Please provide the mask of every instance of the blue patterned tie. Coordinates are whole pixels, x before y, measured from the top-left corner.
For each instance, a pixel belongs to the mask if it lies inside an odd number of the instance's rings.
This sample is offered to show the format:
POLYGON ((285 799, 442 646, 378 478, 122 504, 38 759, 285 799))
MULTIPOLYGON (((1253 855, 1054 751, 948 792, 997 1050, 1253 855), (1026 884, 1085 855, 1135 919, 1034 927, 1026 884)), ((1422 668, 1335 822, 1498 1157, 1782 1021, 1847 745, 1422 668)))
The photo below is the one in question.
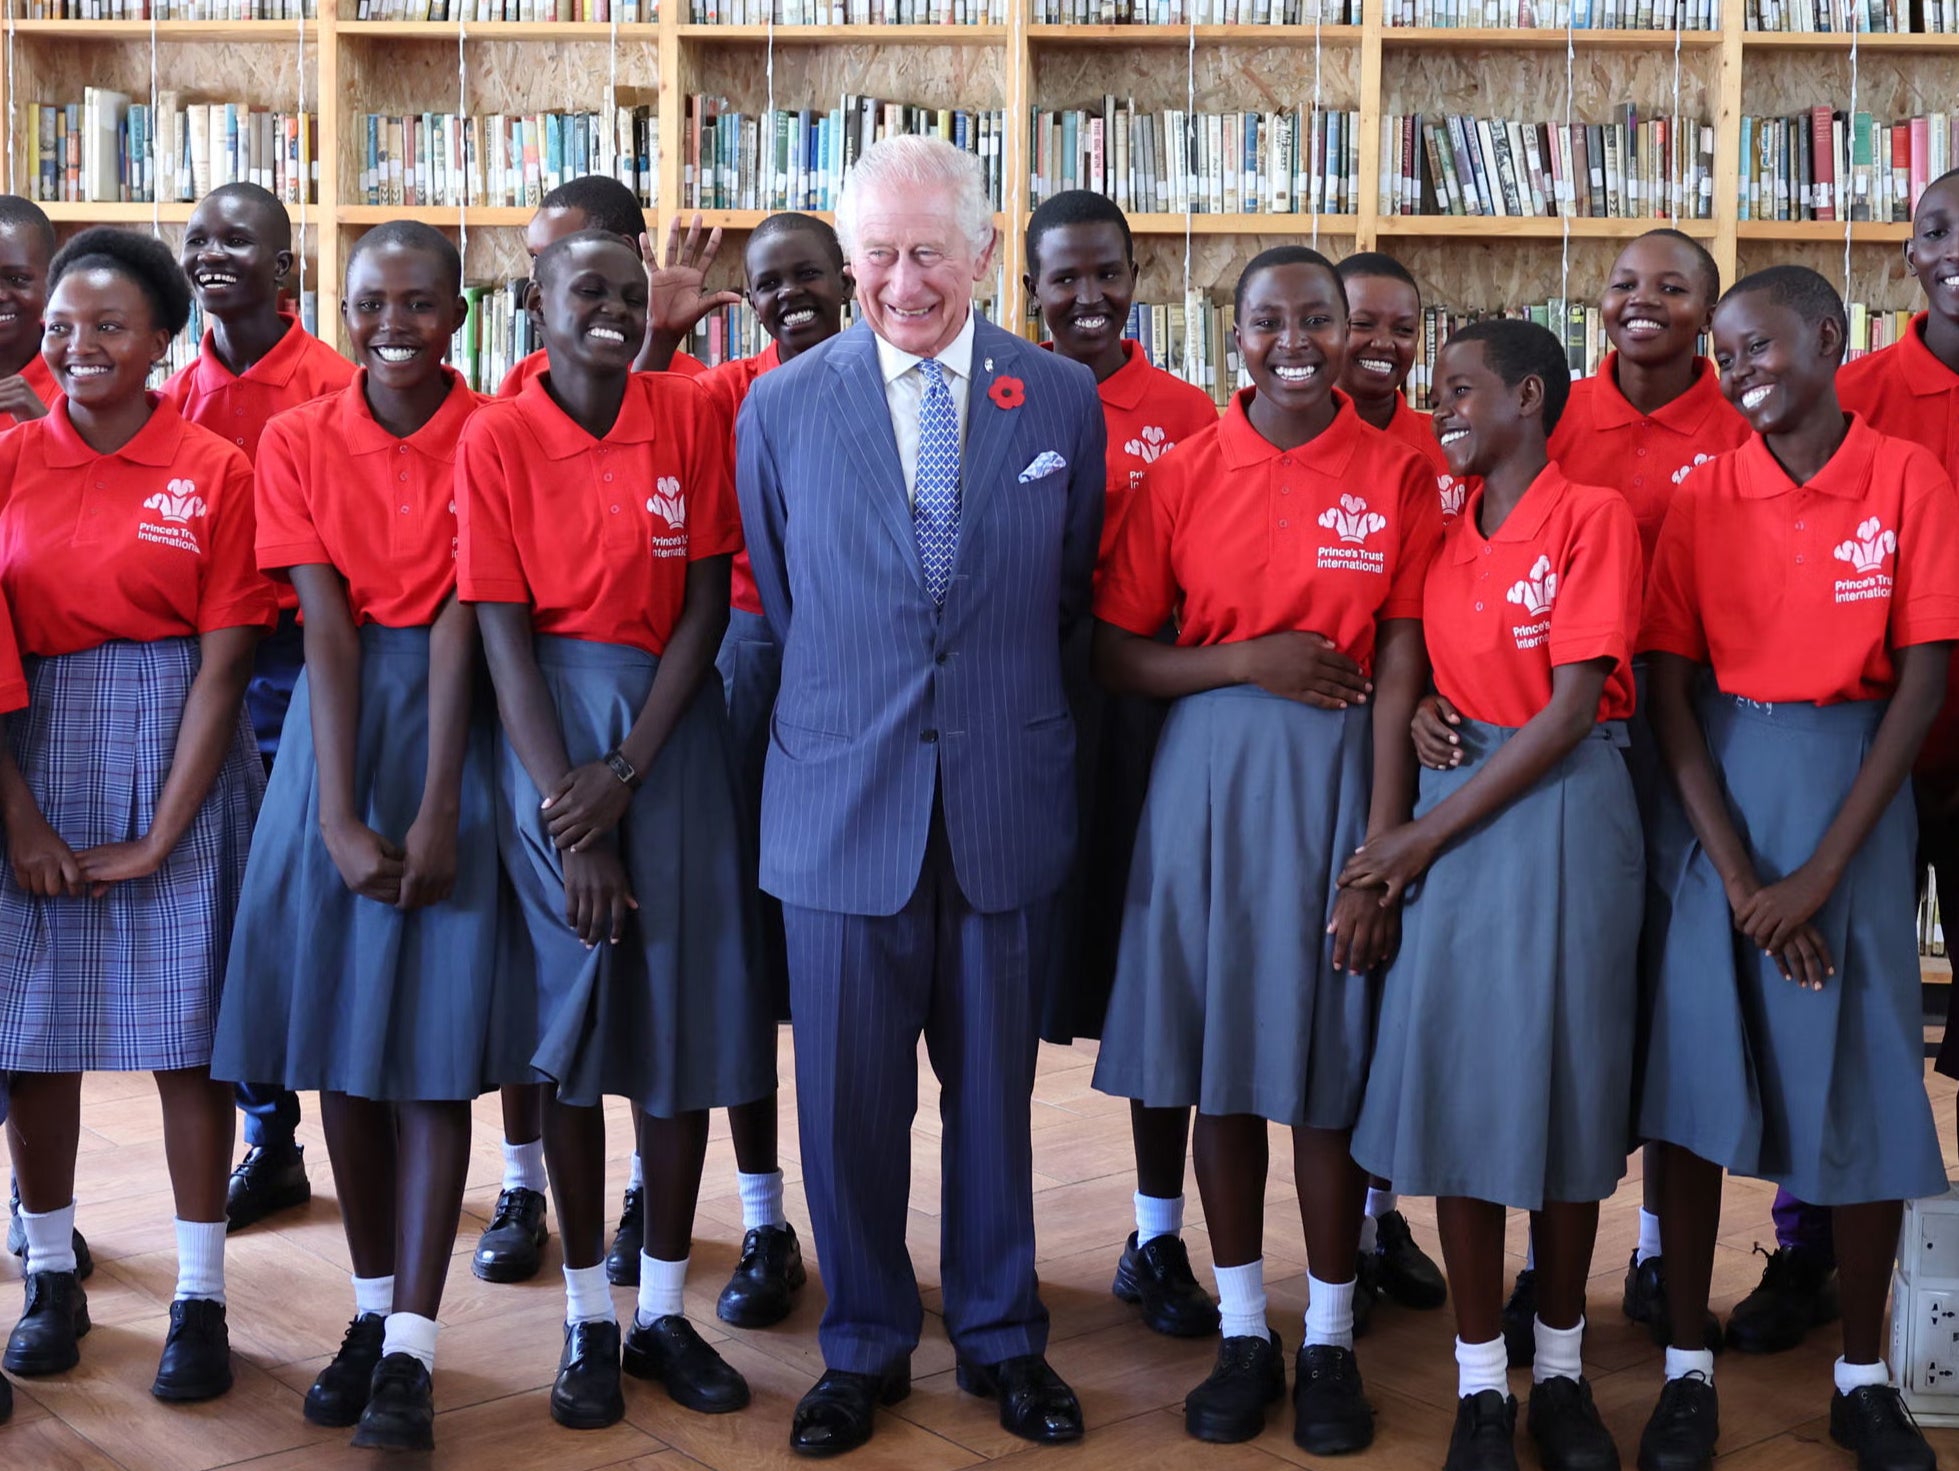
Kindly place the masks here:
POLYGON ((927 357, 917 364, 926 384, 920 412, 918 454, 914 501, 915 535, 928 590, 936 607, 943 605, 958 540, 960 452, 956 409, 940 363, 927 357))

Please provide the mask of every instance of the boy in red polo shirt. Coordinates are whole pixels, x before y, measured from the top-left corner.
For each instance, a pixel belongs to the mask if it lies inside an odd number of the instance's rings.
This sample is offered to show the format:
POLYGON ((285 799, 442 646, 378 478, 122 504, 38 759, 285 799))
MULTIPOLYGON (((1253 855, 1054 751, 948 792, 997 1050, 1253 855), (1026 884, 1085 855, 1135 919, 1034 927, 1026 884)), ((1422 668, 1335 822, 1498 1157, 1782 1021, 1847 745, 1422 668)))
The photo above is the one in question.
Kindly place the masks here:
POLYGON ((43 314, 47 292, 46 278, 56 244, 54 228, 39 206, 18 195, 0 195, 0 427, 45 415, 58 393, 54 378, 41 355, 43 314))

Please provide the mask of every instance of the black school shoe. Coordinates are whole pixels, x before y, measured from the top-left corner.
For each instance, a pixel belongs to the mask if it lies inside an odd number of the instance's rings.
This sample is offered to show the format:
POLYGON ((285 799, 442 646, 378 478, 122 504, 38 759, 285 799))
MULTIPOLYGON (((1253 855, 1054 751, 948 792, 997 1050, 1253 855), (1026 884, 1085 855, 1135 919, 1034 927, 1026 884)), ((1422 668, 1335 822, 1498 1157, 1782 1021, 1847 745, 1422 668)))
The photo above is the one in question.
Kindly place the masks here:
POLYGON ((1444 1305, 1447 1297, 1446 1281, 1439 1266, 1416 1244, 1404 1215, 1399 1210, 1386 1212, 1376 1219, 1375 1276, 1381 1294, 1400 1306, 1415 1310, 1434 1310, 1444 1305))
POLYGON ((645 1325, 636 1321, 624 1341, 623 1368, 626 1375, 663 1384, 671 1398, 683 1407, 704 1414, 730 1413, 744 1408, 751 1400, 747 1380, 706 1343, 683 1315, 664 1315, 645 1325))
POLYGON ((1731 1312, 1726 1337, 1739 1352, 1761 1354, 1782 1352, 1799 1346, 1809 1329, 1835 1320, 1840 1314, 1836 1268, 1797 1248, 1781 1248, 1770 1254, 1758 1246, 1754 1249, 1767 1258, 1760 1282, 1731 1312))
MULTIPOLYGON (((24 1224, 20 1214, 21 1207, 18 1183, 16 1179, 11 1183, 7 1240, 7 1250, 18 1259, 26 1260, 27 1242, 24 1224)), ((79 1282, 88 1280, 94 1271, 94 1265, 87 1241, 78 1228, 72 1232, 72 1247, 76 1261, 75 1274, 79 1282)))
POLYGON ((1366 1448, 1374 1439, 1374 1411, 1366 1398, 1354 1351, 1333 1345, 1302 1345, 1297 1358, 1293 1400, 1295 1412, 1294 1442, 1302 1449, 1317 1455, 1349 1454, 1366 1448))
POLYGON ((541 1268, 541 1251, 548 1237, 544 1193, 517 1186, 500 1192, 491 1222, 479 1238, 470 1269, 479 1279, 494 1283, 513 1283, 532 1279, 541 1268))
POLYGON ((1848 1394, 1833 1394, 1830 1417, 1830 1438, 1856 1454, 1860 1471, 1935 1471, 1937 1459, 1895 1387, 1882 1385, 1857 1388, 1848 1394))
POLYGON ((625 1192, 619 1222, 605 1259, 607 1280, 614 1286, 638 1287, 641 1275, 640 1261, 644 1238, 644 1193, 642 1187, 629 1186, 625 1192))
POLYGON ((563 1351, 550 1398, 550 1414, 557 1423, 571 1429, 603 1429, 623 1419, 625 1407, 621 1377, 620 1332, 615 1320, 598 1320, 566 1325, 563 1351))
POLYGON ((358 1424, 367 1405, 374 1373, 382 1358, 386 1319, 377 1313, 360 1314, 350 1322, 334 1359, 322 1369, 304 1399, 303 1416, 310 1424, 341 1429, 358 1424))
MULTIPOLYGON (((1671 1324, 1663 1257, 1655 1256, 1641 1264, 1636 1248, 1629 1258, 1622 1296, 1622 1311, 1629 1320, 1646 1325, 1654 1345, 1664 1348, 1671 1344, 1671 1324)), ((1705 1314, 1703 1339, 1706 1350, 1719 1354, 1725 1345, 1725 1336, 1719 1320, 1711 1310, 1705 1314)))
POLYGON ((794 1307, 794 1294, 806 1284, 807 1274, 794 1227, 787 1225, 757 1227, 746 1232, 739 1260, 717 1300, 717 1317, 732 1326, 755 1329, 770 1327, 786 1318, 794 1307))
POLYGON ((1486 1390, 1460 1399, 1443 1471, 1518 1471, 1514 1434, 1517 1405, 1513 1396, 1494 1390, 1486 1390))
POLYGON ((1714 1385, 1699 1372, 1666 1381, 1655 1408, 1641 1436, 1637 1463, 1640 1471, 1702 1471, 1711 1465, 1719 1433, 1718 1400, 1714 1385))
POLYGON ((1160 1235, 1139 1246, 1136 1231, 1129 1234, 1111 1286, 1111 1293, 1120 1300, 1140 1306, 1143 1323, 1153 1332, 1174 1337, 1203 1337, 1219 1331, 1220 1315, 1217 1305, 1195 1279, 1185 1243, 1176 1235, 1160 1235))
POLYGON ((1215 1366, 1209 1377, 1187 1395, 1185 1402, 1186 1430, 1193 1438, 1212 1443, 1237 1443, 1255 1438, 1265 1430, 1267 1408, 1284 1396, 1285 1378, 1282 1342, 1275 1331, 1263 1339, 1250 1335, 1228 1337, 1221 1340, 1215 1366))
POLYGON ((227 1188, 226 1215, 228 1232, 243 1230, 273 1214, 305 1204, 311 1199, 311 1186, 304 1164, 303 1147, 296 1144, 251 1147, 231 1174, 227 1188))
POLYGON ((434 1449, 432 1383, 428 1369, 415 1356, 400 1352, 383 1357, 374 1372, 366 1406, 350 1444, 358 1448, 410 1451, 426 1451, 434 1449))
POLYGON ((961 1356, 955 1365, 955 1382, 963 1392, 998 1401, 1001 1427, 1017 1437, 1039 1444, 1061 1444, 1081 1440, 1084 1430, 1081 1406, 1073 1390, 1051 1367, 1043 1354, 1022 1354, 987 1365, 961 1356))
POLYGON ((220 1397, 233 1386, 225 1305, 214 1300, 193 1298, 174 1301, 170 1309, 170 1326, 152 1389, 153 1397, 170 1402, 196 1402, 220 1397))
POLYGON ((26 1377, 62 1373, 79 1362, 78 1340, 91 1330, 86 1295, 74 1272, 35 1272, 24 1280, 24 1312, 9 1337, 0 1365, 10 1374, 26 1377))
POLYGON ((1617 1471, 1621 1461, 1615 1442, 1596 1409, 1589 1381, 1557 1375, 1534 1385, 1528 1405, 1527 1428, 1537 1446, 1543 1471, 1617 1471))
POLYGON ((1534 1269, 1526 1267, 1517 1274, 1512 1291, 1501 1312, 1501 1331, 1506 1347, 1508 1365, 1512 1368, 1530 1367, 1534 1360, 1537 1295, 1534 1269))

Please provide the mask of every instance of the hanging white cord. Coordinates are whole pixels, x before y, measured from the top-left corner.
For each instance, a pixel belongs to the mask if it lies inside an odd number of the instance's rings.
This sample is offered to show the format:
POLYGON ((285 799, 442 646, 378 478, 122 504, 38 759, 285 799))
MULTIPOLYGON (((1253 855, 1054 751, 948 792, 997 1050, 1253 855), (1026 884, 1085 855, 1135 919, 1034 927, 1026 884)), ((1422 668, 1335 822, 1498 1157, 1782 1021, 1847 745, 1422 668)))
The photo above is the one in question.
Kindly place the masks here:
MULTIPOLYGON (((1845 9, 1847 21, 1851 28, 1849 110, 1846 121, 1846 142, 1851 145, 1845 152, 1854 160, 1854 141, 1860 82, 1859 27, 1855 17, 1849 14, 1849 6, 1846 0, 1845 9)), ((1843 299, 1847 303, 1850 299, 1853 232, 1851 201, 1854 196, 1854 188, 1845 191, 1840 180, 1838 187, 1843 198, 1839 212, 1843 218, 1843 299)))
MULTIPOLYGON (((1675 0, 1672 96, 1672 114, 1667 131, 1671 146, 1670 151, 1678 157, 1680 153, 1681 91, 1683 34, 1681 28, 1683 0, 1675 0)), ((1677 229, 1679 222, 1679 202, 1685 180, 1680 178, 1659 179, 1660 169, 1655 169, 1657 186, 1666 189, 1669 224, 1677 229)), ((1674 161, 1669 158, 1662 164, 1670 164, 1674 161)))
MULTIPOLYGON (((464 187, 456 192, 458 216, 458 253, 465 263, 466 272, 468 237, 468 206, 470 199, 467 139, 470 127, 468 106, 466 32, 465 6, 458 6, 457 22, 458 96, 458 125, 464 133, 464 187)), ((488 159, 479 157, 479 165, 487 169, 488 159)))
MULTIPOLYGON (((1326 126, 1322 114, 1322 63, 1323 55, 1322 22, 1325 0, 1307 0, 1314 8, 1314 58, 1312 108, 1309 126, 1326 126)), ((1339 167, 1325 170, 1321 179, 1317 202, 1312 205, 1311 238, 1312 248, 1318 249, 1320 242, 1320 206, 1329 192, 1332 179, 1338 176, 1345 163, 1344 154, 1339 167)), ((1309 201, 1314 198, 1309 179, 1309 201)))
MULTIPOLYGON (((298 150, 305 163, 298 181, 298 293, 297 304, 303 309, 307 275, 306 256, 308 229, 308 197, 311 181, 311 146, 307 145, 298 150)), ((297 96, 296 136, 304 142, 308 136, 306 74, 307 63, 305 6, 301 3, 297 8, 296 36, 297 96)), ((152 18, 152 86, 154 103, 155 77, 155 13, 158 5, 152 0, 150 7, 152 18)), ((284 140, 280 138, 276 145, 282 149, 284 140)))
MULTIPOLYGON (((601 157, 609 161, 609 170, 615 179, 619 176, 618 123, 618 77, 619 11, 625 0, 613 0, 609 7, 610 27, 608 62, 608 88, 604 106, 600 114, 606 131, 601 153, 601 157)), ((636 169, 634 194, 638 195, 636 169)))
MULTIPOLYGON (((1566 187, 1569 198, 1560 203, 1559 211, 1561 223, 1561 260, 1558 302, 1560 311, 1565 317, 1563 336, 1569 333, 1569 285, 1572 218, 1577 208, 1578 182, 1566 173, 1566 187)), ((1575 88, 1575 38, 1571 23, 1570 8, 1567 4, 1565 88, 1562 143, 1569 147, 1573 115, 1575 88)))
MULTIPOLYGON (((149 37, 150 126, 148 132, 149 168, 151 177, 152 235, 160 238, 162 188, 156 153, 156 124, 158 119, 159 91, 159 56, 156 5, 152 2, 150 18, 149 37)), ((10 104, 13 79, 9 76, 10 104)), ((13 7, 10 0, 9 8, 10 16, 13 7)))
MULTIPOLYGON (((1184 358, 1182 375, 1187 382, 1199 382, 1199 357, 1196 346, 1194 295, 1192 283, 1193 198, 1188 167, 1184 182, 1184 252, 1183 256, 1184 358)), ((1195 85, 1195 59, 1197 44, 1197 0, 1187 0, 1186 110, 1184 117, 1184 150, 1188 166, 1190 150, 1194 147, 1195 85)))
MULTIPOLYGON (((765 66, 766 108, 762 123, 758 125, 758 153, 761 149, 762 132, 766 128, 772 136, 776 106, 775 85, 775 0, 765 0, 766 11, 765 66)), ((766 155, 770 161, 767 174, 772 175, 774 170, 774 150, 770 148, 766 155)), ((758 202, 765 208, 772 208, 766 197, 758 202)), ((835 208, 836 198, 833 194, 830 207, 835 208)), ((774 180, 778 188, 782 181, 774 180)))
POLYGON ((17 192, 15 174, 15 124, 17 91, 15 73, 15 50, 16 32, 13 0, 8 0, 5 18, 5 33, 6 99, 7 105, 6 128, 7 147, 6 168, 7 190, 11 193, 17 192))

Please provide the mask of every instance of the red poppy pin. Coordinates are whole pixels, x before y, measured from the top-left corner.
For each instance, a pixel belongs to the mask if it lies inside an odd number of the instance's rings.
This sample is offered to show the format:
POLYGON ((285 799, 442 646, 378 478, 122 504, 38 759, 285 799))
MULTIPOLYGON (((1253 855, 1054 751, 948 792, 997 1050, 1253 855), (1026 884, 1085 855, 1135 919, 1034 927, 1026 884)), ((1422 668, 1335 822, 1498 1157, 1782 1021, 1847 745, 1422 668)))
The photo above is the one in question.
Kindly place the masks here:
POLYGON ((991 402, 998 408, 1004 411, 1016 409, 1026 402, 1025 386, 1020 379, 1010 376, 1002 376, 994 379, 987 390, 991 402))

